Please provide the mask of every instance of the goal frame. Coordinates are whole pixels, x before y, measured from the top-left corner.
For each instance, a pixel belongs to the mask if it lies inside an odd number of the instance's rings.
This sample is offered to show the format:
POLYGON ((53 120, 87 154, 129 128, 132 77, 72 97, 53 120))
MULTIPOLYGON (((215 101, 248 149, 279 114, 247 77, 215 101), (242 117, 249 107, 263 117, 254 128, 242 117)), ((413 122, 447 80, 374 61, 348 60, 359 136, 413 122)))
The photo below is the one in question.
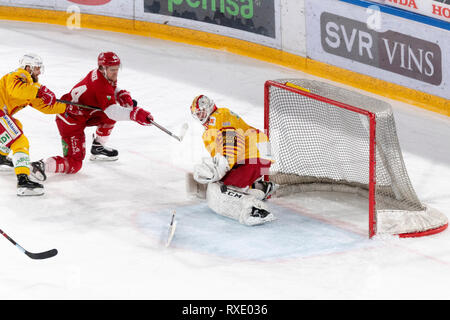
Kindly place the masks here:
MULTIPOLYGON (((369 128, 369 174, 368 195, 369 219, 368 226, 369 228, 368 235, 370 239, 377 233, 376 208, 376 201, 375 188, 377 183, 376 178, 376 117, 375 113, 331 99, 303 90, 274 81, 270 80, 265 82, 264 89, 264 129, 270 141, 269 113, 270 107, 270 87, 277 87, 313 99, 366 116, 368 118, 369 128)), ((448 225, 449 224, 433 229, 418 232, 397 234, 400 238, 415 237, 419 237, 438 233, 446 229, 448 225)), ((269 179, 267 175, 265 179, 269 179)))

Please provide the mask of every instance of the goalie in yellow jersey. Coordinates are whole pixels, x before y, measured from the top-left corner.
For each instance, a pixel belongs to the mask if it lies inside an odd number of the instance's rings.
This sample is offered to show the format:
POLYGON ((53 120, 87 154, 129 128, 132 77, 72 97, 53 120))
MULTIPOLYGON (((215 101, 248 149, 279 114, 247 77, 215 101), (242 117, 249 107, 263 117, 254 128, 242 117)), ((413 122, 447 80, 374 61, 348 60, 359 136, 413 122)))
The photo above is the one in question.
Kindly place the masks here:
POLYGON ((40 57, 35 54, 25 54, 20 61, 20 66, 17 70, 4 75, 0 80, 0 166, 6 166, 13 167, 17 177, 17 195, 21 196, 40 195, 44 194, 44 189, 42 185, 29 179, 30 169, 29 142, 27 138, 23 133, 20 121, 15 118, 15 114, 24 108, 29 105, 42 112, 48 114, 65 113, 66 105, 61 103, 56 102, 56 98, 54 93, 38 82, 39 76, 43 71, 44 66, 40 57), (12 159, 7 156, 12 152, 12 159))
POLYGON ((205 128, 202 138, 206 148, 212 157, 203 158, 202 163, 195 166, 193 178, 199 184, 207 185, 206 192, 206 197, 209 207, 218 214, 237 220, 242 224, 251 225, 261 224, 275 219, 265 201, 275 190, 275 185, 271 182, 267 182, 262 179, 263 175, 267 175, 272 162, 269 139, 265 134, 257 129, 248 125, 244 120, 227 108, 217 108, 213 100, 204 95, 198 95, 193 101, 191 108, 191 113, 205 128))

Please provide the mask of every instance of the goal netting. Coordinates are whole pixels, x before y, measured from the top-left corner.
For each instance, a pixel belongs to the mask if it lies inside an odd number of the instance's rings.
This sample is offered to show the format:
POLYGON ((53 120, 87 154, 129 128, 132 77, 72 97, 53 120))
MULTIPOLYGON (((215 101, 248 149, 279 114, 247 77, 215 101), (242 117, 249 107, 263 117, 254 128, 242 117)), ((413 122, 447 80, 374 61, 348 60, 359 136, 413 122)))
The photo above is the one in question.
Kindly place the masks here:
POLYGON ((342 88, 318 81, 302 79, 280 79, 266 82, 265 93, 265 128, 271 141, 275 163, 272 165, 270 179, 280 185, 276 197, 297 192, 322 191, 352 192, 368 198, 369 214, 369 237, 378 234, 395 234, 404 237, 432 234, 444 230, 448 224, 447 217, 440 212, 421 203, 413 188, 404 163, 397 135, 393 112, 391 107, 388 103, 342 88))

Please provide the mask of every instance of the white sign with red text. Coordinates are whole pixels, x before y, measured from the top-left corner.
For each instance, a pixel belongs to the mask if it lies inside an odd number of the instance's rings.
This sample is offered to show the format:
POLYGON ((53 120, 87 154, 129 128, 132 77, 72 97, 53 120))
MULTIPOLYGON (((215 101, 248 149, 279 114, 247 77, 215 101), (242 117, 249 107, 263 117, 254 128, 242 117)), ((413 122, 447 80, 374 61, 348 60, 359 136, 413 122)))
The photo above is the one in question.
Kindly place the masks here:
POLYGON ((445 98, 450 100, 450 72, 448 68, 450 64, 450 32, 439 28, 435 28, 415 21, 374 11, 370 8, 365 8, 334 0, 307 0, 306 4, 307 46, 307 55, 312 59, 420 91, 445 98))
POLYGON ((134 0, 123 0, 119 1, 115 0, 55 0, 55 9, 67 11, 67 10, 75 7, 79 8, 79 12, 82 13, 95 14, 99 15, 112 16, 122 18, 134 19, 134 0))
POLYGON ((375 2, 386 5, 391 6, 413 12, 448 22, 450 22, 450 0, 370 0, 371 2, 375 2))

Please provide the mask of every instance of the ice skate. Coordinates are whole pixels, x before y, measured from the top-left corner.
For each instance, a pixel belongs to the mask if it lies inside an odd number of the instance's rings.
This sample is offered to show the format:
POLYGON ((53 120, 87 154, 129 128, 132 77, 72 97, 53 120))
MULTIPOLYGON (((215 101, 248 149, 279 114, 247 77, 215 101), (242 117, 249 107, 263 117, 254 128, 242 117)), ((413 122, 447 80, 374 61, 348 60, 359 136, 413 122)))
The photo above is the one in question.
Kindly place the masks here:
POLYGON ((14 167, 12 159, 6 156, 2 155, 0 155, 0 171, 9 169, 10 168, 14 167))
POLYGON ((31 173, 33 177, 39 181, 45 181, 47 177, 46 178, 45 169, 45 164, 43 160, 42 159, 38 161, 36 161, 31 163, 31 173))
POLYGON ((43 195, 44 193, 44 186, 36 182, 31 181, 28 176, 29 175, 24 174, 20 174, 16 176, 18 180, 17 187, 17 195, 20 196, 36 196, 43 195))
POLYGON ((114 161, 118 160, 118 151, 114 149, 110 148, 107 147, 103 145, 95 139, 94 140, 91 149, 91 153, 90 160, 95 161, 114 161))
POLYGON ((256 189, 260 190, 264 192, 264 196, 263 200, 269 199, 279 187, 280 186, 270 181, 266 181, 260 180, 254 183, 252 187, 255 189, 256 189))

